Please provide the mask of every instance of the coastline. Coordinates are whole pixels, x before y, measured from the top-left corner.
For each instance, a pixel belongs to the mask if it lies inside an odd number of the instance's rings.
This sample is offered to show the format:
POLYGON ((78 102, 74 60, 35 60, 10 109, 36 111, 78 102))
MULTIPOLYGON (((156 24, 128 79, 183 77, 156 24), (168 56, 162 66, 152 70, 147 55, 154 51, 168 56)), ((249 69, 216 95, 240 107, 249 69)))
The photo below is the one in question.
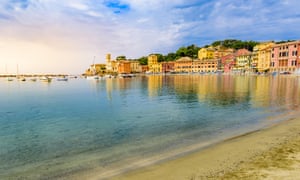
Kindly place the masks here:
MULTIPOLYGON (((200 151, 195 152, 173 159, 127 172, 114 177, 111 179, 134 179, 197 179, 235 179, 246 178, 250 179, 273 178, 289 178, 298 177, 300 174, 300 135, 300 118, 294 118, 275 124, 270 127, 241 135, 229 139, 208 147, 200 151)), ((89 176, 89 179, 98 179, 102 177, 96 176, 89 176)))

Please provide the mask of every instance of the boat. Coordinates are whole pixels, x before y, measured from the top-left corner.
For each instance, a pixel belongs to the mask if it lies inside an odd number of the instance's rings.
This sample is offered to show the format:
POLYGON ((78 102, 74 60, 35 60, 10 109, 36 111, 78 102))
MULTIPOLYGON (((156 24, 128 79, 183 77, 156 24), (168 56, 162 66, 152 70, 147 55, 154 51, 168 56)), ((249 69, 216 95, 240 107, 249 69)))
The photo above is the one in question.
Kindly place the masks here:
POLYGON ((107 74, 103 77, 108 78, 112 78, 112 75, 108 74, 107 74))
POLYGON ((96 79, 94 80, 99 80, 99 76, 86 76, 87 81, 88 80, 91 80, 96 79))
POLYGON ((44 76, 40 78, 41 83, 42 82, 47 82, 49 83, 53 80, 51 78, 44 76))
POLYGON ((119 77, 122 78, 131 78, 135 76, 132 74, 121 74, 123 73, 119 74, 119 77))
POLYGON ((59 77, 58 76, 57 81, 68 81, 68 78, 65 76, 61 76, 63 77, 59 77))
POLYGON ((25 77, 18 77, 19 81, 24 81, 22 82, 26 81, 26 78, 25 77))
POLYGON ((93 64, 90 70, 91 71, 91 75, 87 76, 86 77, 87 80, 98 80, 101 78, 97 75, 96 70, 96 66, 94 62, 95 61, 95 57, 94 56, 93 64))
POLYGON ((30 81, 35 82, 37 81, 37 78, 36 77, 32 77, 31 79, 30 77, 30 81))
POLYGON ((7 77, 7 81, 12 81, 15 80, 11 77, 7 77))
POLYGON ((8 75, 7 65, 6 64, 5 69, 6 69, 7 81, 13 81, 14 79, 8 75))

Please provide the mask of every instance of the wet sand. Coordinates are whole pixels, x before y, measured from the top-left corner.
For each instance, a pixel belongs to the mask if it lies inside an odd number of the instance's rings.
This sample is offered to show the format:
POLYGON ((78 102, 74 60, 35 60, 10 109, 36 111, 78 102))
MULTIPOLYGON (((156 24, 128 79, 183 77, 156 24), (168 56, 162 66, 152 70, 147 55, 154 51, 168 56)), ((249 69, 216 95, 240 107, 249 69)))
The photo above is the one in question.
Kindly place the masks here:
MULTIPOLYGON (((300 118, 288 120, 264 129, 246 134, 241 136, 235 137, 193 153, 179 157, 175 159, 131 171, 112 178, 120 180, 127 179, 133 180, 148 179, 186 179, 190 180, 201 179, 295 179, 300 178, 300 118)), ((98 176, 90 176, 89 179, 102 179, 98 176)))

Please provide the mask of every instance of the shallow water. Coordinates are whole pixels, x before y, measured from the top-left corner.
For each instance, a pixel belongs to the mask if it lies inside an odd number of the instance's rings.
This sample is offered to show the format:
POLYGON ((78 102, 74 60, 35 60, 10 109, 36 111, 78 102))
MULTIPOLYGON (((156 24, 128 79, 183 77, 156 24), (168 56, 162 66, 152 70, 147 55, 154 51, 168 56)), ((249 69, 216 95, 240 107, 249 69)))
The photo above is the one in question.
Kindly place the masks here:
POLYGON ((205 75, 170 75, 168 76, 140 76, 129 79, 107 79, 98 81, 81 79, 71 79, 67 82, 54 81, 50 83, 38 82, 7 82, 5 78, 0 80, 0 179, 18 178, 29 179, 55 179, 95 169, 100 173, 116 168, 120 170, 135 162, 158 155, 178 152, 185 147, 200 145, 196 148, 234 136, 258 129, 289 118, 297 117, 299 113, 300 78, 289 76, 249 76, 205 75))

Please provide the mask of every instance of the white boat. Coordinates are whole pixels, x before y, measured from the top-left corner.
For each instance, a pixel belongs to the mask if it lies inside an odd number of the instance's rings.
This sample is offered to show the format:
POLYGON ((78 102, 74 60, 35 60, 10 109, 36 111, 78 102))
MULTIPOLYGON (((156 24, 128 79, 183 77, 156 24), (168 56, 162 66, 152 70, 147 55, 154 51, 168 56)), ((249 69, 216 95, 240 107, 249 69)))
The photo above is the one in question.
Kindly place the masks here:
POLYGON ((53 80, 51 78, 44 76, 40 78, 41 83, 42 82, 47 82, 49 83, 53 80))
POLYGON ((99 80, 99 76, 86 76, 86 79, 89 80, 99 80))
POLYGON ((12 81, 15 80, 11 77, 7 77, 7 81, 12 81))
POLYGON ((107 74, 103 77, 108 78, 112 78, 112 75, 108 74, 107 74))

